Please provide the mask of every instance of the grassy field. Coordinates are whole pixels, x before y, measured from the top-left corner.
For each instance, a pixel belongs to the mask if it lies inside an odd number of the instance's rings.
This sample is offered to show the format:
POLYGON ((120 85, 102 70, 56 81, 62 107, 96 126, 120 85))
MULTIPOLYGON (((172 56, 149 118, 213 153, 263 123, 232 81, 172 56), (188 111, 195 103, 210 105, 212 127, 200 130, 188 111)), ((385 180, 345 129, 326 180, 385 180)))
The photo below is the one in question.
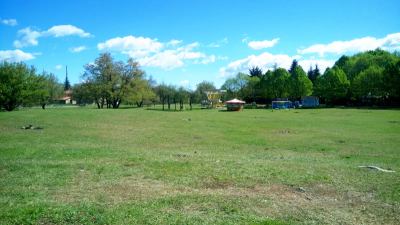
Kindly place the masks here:
POLYGON ((33 109, 10 112, 0 112, 0 224, 397 224, 400 219, 400 110, 320 109, 281 111, 261 110, 247 110, 240 112, 226 112, 215 110, 198 110, 179 112, 165 112, 156 110, 136 109, 100 110, 88 108, 61 108, 57 109, 33 109), (357 167, 361 165, 373 165, 397 171, 389 173, 357 167), (19 128, 28 124, 44 127, 40 130, 23 130, 19 128))

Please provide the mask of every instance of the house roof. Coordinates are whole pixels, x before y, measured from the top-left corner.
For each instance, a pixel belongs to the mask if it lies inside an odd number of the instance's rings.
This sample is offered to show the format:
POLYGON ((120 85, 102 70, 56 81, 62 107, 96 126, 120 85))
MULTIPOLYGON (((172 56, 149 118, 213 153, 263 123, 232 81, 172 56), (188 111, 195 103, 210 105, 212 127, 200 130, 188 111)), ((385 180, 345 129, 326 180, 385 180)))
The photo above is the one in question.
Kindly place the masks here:
POLYGON ((225 102, 228 104, 245 104, 245 101, 242 101, 235 98, 236 99, 233 99, 225 102))

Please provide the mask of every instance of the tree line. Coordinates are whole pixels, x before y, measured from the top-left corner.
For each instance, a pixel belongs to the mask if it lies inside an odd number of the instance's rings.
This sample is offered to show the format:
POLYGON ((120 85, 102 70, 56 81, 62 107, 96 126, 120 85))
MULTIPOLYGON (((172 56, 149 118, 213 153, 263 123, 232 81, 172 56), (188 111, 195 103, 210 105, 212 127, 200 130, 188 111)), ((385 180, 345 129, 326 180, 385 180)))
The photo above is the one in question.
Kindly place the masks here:
POLYGON ((301 97, 311 95, 319 97, 321 102, 331 105, 363 105, 400 106, 400 54, 397 52, 391 53, 383 50, 378 49, 356 54, 353 56, 342 56, 335 63, 332 68, 328 68, 321 74, 318 66, 310 67, 307 74, 295 59, 289 70, 282 68, 275 68, 264 73, 259 67, 250 68, 248 74, 242 73, 238 73, 235 77, 227 79, 221 88, 227 90, 225 97, 227 99, 235 97, 239 97, 247 102, 268 103, 273 99, 284 98, 295 101, 301 99, 301 97))
MULTIPOLYGON (((67 78, 64 83, 59 83, 55 75, 44 71, 40 73, 32 66, 30 67, 23 63, 0 62, 0 108, 10 111, 20 106, 29 106, 40 105, 44 110, 47 104, 56 103, 65 95, 65 91, 71 89, 73 99, 79 104, 94 104, 99 108, 119 108, 121 104, 135 105, 139 107, 152 104, 161 104, 163 110, 182 110, 186 108, 192 109, 192 105, 207 101, 206 91, 216 91, 217 89, 212 82, 204 81, 198 84, 195 90, 164 84, 157 84, 151 77, 147 77, 145 73, 133 59, 129 59, 125 62, 121 61, 115 61, 109 53, 101 53, 95 61, 84 66, 83 81, 71 87, 67 78)), ((227 100, 233 98, 240 98, 250 103, 269 104, 272 100, 285 98, 295 101, 302 97, 311 95, 319 97, 321 102, 331 105, 379 105, 400 106, 400 54, 396 52, 392 53, 378 49, 349 56, 342 56, 335 63, 332 68, 327 68, 322 74, 318 66, 310 67, 307 73, 294 59, 289 70, 276 67, 264 73, 259 67, 250 68, 248 73, 239 73, 234 77, 227 79, 220 88, 226 91, 222 95, 222 100, 227 100)))
POLYGON ((62 95, 63 87, 57 80, 56 76, 54 74, 43 71, 42 73, 38 73, 34 66, 30 67, 23 63, 14 63, 2 62, 0 65, 0 108, 10 111, 20 106, 30 106, 39 105, 45 110, 46 105, 50 103, 55 99, 62 95))
POLYGON ((183 110, 186 103, 192 110, 192 104, 198 103, 202 100, 207 99, 205 95, 205 91, 210 90, 216 90, 216 87, 210 82, 205 81, 197 85, 197 89, 194 91, 181 87, 164 84, 158 84, 150 77, 146 77, 145 72, 141 70, 138 63, 129 58, 126 63, 114 60, 109 53, 102 53, 92 64, 88 64, 84 66, 85 71, 82 77, 84 81, 74 86, 72 90, 74 99, 80 104, 90 104, 94 102, 99 109, 104 108, 119 108, 120 104, 135 105, 140 108, 144 105, 161 104, 163 110, 183 110))

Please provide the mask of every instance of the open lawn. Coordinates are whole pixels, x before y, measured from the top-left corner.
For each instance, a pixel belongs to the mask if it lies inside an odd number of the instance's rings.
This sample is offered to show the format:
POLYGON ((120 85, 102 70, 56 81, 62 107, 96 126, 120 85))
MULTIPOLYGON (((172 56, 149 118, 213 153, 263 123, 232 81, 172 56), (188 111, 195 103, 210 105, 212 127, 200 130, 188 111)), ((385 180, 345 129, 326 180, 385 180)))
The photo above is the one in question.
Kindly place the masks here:
POLYGON ((0 224, 397 224, 400 220, 400 110, 336 109, 317 109, 284 111, 258 110, 245 110, 241 112, 226 112, 215 110, 198 110, 179 112, 165 112, 156 110, 136 109, 100 110, 88 108, 56 108, 47 110, 33 109, 10 112, 0 112, 0 224), (357 168, 361 165, 374 165, 397 172, 382 172, 365 168, 357 168), (44 127, 38 130, 22 130, 21 127, 28 124, 44 127))

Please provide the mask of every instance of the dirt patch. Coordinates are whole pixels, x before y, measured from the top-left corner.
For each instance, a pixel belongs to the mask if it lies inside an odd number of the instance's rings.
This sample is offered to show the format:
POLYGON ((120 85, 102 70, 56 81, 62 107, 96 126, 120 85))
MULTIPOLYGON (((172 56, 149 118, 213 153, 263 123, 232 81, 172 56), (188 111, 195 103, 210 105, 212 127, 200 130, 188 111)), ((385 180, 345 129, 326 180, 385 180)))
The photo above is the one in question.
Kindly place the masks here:
POLYGON ((230 187, 234 187, 234 185, 235 185, 233 181, 226 180, 222 180, 212 177, 207 177, 202 183, 201 187, 207 189, 226 189, 230 187))
POLYGON ((83 177, 88 173, 82 172, 83 174, 75 178, 65 189, 56 191, 54 196, 57 201, 70 202, 68 203, 79 202, 84 200, 106 202, 109 204, 118 204, 118 203, 136 199, 152 199, 170 195, 174 195, 183 191, 179 188, 176 188, 161 181, 143 178, 127 177, 117 181, 98 182, 94 182, 88 177, 83 177))
MULTIPOLYGON (((89 179, 90 175, 87 171, 81 171, 65 189, 56 191, 54 197, 56 201, 75 203, 83 201, 100 202, 105 202, 110 205, 125 203, 131 201, 139 201, 184 195, 191 196, 212 196, 229 200, 240 200, 244 203, 239 208, 258 215, 279 218, 284 218, 290 215, 295 218, 315 221, 316 224, 378 224, 383 221, 387 224, 395 224, 400 218, 396 212, 400 211, 399 205, 391 205, 377 201, 373 193, 358 192, 353 190, 339 191, 333 186, 322 184, 316 184, 302 187, 282 184, 259 184, 248 187, 238 186, 231 180, 222 180, 212 177, 205 178, 199 187, 176 186, 162 181, 137 177, 124 177, 119 180, 114 181, 94 182, 89 179)), ((190 214, 204 214, 204 204, 215 204, 212 202, 203 202, 185 206, 182 210, 190 214)), ((168 207, 164 210, 175 210, 168 207)))

